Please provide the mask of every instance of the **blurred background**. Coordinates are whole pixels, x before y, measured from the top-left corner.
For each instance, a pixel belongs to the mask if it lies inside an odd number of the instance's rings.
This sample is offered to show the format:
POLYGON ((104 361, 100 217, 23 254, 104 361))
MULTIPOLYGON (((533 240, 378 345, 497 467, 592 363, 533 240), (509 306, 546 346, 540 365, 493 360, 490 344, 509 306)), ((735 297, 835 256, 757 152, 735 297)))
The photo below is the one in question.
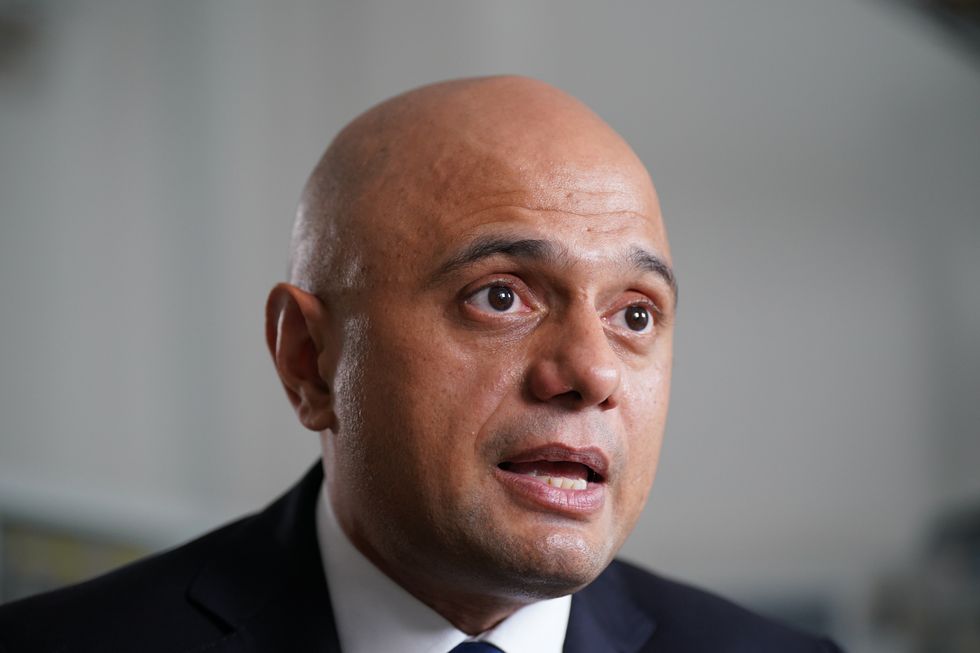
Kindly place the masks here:
POLYGON ((511 72, 539 77, 581 98, 623 134, 647 164, 660 191, 682 289, 671 413, 658 481, 624 556, 798 624, 832 633, 850 651, 980 651, 980 36, 977 2, 876 0, 673 0, 628 3, 551 0, 380 2, 0 1, 0 601, 75 580, 181 541, 268 502, 291 485, 318 456, 317 438, 296 423, 266 354, 262 325, 265 294, 284 275, 289 229, 302 183, 334 132, 369 105, 410 87, 450 77, 511 72))

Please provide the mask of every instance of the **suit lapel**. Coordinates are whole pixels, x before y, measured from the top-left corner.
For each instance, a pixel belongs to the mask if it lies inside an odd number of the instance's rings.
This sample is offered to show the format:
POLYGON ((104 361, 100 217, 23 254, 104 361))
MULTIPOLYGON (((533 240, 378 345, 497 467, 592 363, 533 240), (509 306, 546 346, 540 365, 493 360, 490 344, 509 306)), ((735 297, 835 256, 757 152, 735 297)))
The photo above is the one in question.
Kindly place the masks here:
POLYGON ((618 570, 613 566, 604 571, 593 583, 573 596, 568 628, 563 649, 564 653, 586 653, 600 651, 615 653, 636 653, 649 641, 656 627, 655 621, 631 600, 628 589, 619 577, 618 570))
POLYGON ((243 522, 227 544, 220 547, 193 582, 188 592, 189 600, 227 626, 228 634, 207 650, 216 652, 249 651, 270 651, 339 652, 339 645, 316 536, 314 514, 317 496, 322 482, 322 467, 318 462, 293 489, 256 516, 243 522))

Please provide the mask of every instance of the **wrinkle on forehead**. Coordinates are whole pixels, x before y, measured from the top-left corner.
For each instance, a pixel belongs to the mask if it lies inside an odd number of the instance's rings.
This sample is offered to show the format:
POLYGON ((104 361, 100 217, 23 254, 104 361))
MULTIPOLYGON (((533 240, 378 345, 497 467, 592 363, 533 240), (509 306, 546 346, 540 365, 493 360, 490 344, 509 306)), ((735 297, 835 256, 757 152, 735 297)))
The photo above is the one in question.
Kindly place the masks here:
MULTIPOLYGON (((644 167, 625 141, 580 101, 541 82, 516 76, 453 81, 424 87, 386 101, 361 115, 340 132, 323 156, 307 183, 293 232, 290 275, 293 282, 323 296, 351 289, 362 284, 372 256, 415 244, 424 245, 457 219, 496 206, 510 204, 537 211, 551 211, 586 216, 633 214, 646 218, 662 234, 657 197, 644 167)), ((388 261, 388 269, 400 261, 388 261)))
POLYGON ((556 212, 579 216, 622 215, 627 214, 650 219, 659 217, 659 206, 654 194, 636 193, 636 188, 615 172, 605 173, 588 172, 595 179, 585 179, 570 172, 560 176, 555 175, 548 178, 529 178, 524 186, 513 185, 494 190, 475 189, 469 193, 464 206, 458 207, 467 214, 474 214, 508 206, 544 212, 556 212))

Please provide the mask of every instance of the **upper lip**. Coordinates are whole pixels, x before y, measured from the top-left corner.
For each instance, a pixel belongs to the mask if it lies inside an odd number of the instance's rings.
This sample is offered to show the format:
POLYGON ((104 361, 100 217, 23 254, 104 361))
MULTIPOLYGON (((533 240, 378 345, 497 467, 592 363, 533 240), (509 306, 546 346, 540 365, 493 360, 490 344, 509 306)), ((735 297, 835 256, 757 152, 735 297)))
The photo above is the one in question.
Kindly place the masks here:
POLYGON ((602 450, 596 447, 575 448, 559 443, 552 443, 509 454, 503 458, 499 463, 524 463, 538 461, 579 463, 588 467, 604 481, 608 477, 609 463, 608 458, 602 450))

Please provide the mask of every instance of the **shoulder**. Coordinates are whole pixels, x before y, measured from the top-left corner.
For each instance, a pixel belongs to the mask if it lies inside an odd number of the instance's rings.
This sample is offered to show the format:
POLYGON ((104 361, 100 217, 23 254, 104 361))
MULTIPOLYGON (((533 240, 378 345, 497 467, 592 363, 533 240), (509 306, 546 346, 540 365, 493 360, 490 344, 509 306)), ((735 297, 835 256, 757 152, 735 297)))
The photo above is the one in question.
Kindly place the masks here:
POLYGON ((707 591, 651 573, 627 562, 615 560, 594 583, 580 593, 594 604, 615 605, 616 601, 626 601, 653 621, 654 627, 650 643, 652 650, 737 652, 742 651, 819 652, 839 652, 838 647, 828 640, 811 636, 774 620, 766 618, 707 591))
POLYGON ((242 640, 250 637, 254 650, 322 650, 333 642, 334 632, 324 627, 322 615, 329 614, 329 598, 320 565, 313 515, 322 477, 322 468, 317 462, 296 485, 262 511, 215 530, 184 545, 75 586, 0 606, 0 653, 62 653, 70 651, 137 651, 143 653, 211 651, 224 644, 241 647, 242 640), (288 622, 296 645, 290 648, 280 626, 288 622))
POLYGON ((193 605, 186 590, 216 549, 228 542, 248 519, 244 519, 218 529, 179 547, 145 559, 80 584, 27 598, 0 606, 0 652, 82 650, 185 650, 199 641, 221 635, 219 624, 193 605))

